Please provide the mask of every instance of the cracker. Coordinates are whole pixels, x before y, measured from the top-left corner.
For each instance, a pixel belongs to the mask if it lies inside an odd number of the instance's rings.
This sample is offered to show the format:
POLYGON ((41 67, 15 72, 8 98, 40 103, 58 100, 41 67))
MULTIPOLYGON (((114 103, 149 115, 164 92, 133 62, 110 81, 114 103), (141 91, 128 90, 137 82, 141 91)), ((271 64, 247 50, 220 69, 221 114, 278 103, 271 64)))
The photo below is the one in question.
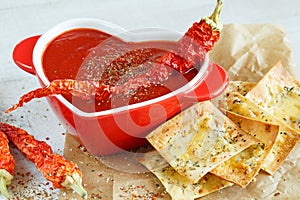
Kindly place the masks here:
POLYGON ((226 99, 226 109, 235 113, 262 121, 271 123, 276 124, 280 126, 279 133, 277 137, 274 145, 271 150, 271 153, 267 157, 262 167, 269 174, 273 175, 285 160, 290 153, 296 145, 300 139, 300 135, 295 130, 288 126, 280 120, 269 113, 263 108, 247 98, 238 93, 230 93, 226 99))
POLYGON ((226 95, 232 92, 237 92, 243 95, 244 96, 253 88, 255 87, 256 83, 252 82, 234 81, 230 81, 227 88, 226 89, 221 95, 213 99, 212 98, 212 102, 215 106, 220 107, 224 107, 224 102, 226 98, 226 95))
POLYGON ((270 153, 271 149, 275 143, 276 140, 279 133, 280 127, 279 125, 271 123, 261 121, 251 118, 236 114, 227 110, 226 115, 243 130, 254 137, 261 141, 261 142, 265 144, 265 146, 264 150, 267 154, 270 153))
POLYGON ((300 133, 300 82, 290 75, 288 71, 284 68, 280 62, 271 68, 268 72, 250 92, 245 96, 250 99, 256 103, 261 106, 271 114, 277 117, 285 123, 296 130, 300 133))
POLYGON ((238 128, 237 126, 215 107, 210 101, 198 103, 187 109, 157 128, 146 137, 152 145, 167 161, 178 173, 190 179, 195 183, 199 181, 204 175, 221 163, 237 154, 248 147, 257 142, 257 140, 238 128))
POLYGON ((232 182, 244 188, 251 182, 253 181, 255 177, 259 172, 261 168, 264 161, 269 154, 274 144, 279 132, 279 126, 274 124, 263 122, 242 116, 228 111, 226 115, 243 130, 247 133, 258 139, 260 142, 256 144, 251 146, 228 160, 224 162, 211 171, 215 175, 232 182))
POLYGON ((166 190, 170 195, 172 199, 181 200, 194 200, 195 198, 199 198, 232 185, 234 184, 208 173, 203 177, 196 183, 194 183, 189 179, 181 175, 175 171, 157 151, 150 151, 152 152, 145 153, 139 160, 142 164, 152 172, 161 182, 164 186, 166 190))

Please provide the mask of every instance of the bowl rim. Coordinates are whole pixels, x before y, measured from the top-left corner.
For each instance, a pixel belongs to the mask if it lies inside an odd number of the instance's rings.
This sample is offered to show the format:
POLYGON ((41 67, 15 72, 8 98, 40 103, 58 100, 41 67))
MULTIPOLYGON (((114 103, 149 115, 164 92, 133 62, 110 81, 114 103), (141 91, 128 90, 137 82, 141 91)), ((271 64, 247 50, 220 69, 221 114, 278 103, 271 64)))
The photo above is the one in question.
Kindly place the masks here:
MULTIPOLYGON (((36 75, 44 85, 49 85, 50 82, 45 75, 43 70, 42 63, 43 54, 48 45, 54 38, 63 33, 69 30, 80 28, 90 28, 103 31, 116 36, 129 31, 139 31, 140 29, 127 30, 119 26, 114 24, 107 21, 91 18, 78 18, 74 19, 68 20, 58 24, 50 29, 39 38, 33 50, 33 63, 36 73, 36 75)), ((157 103, 169 98, 183 94, 190 90, 204 80, 205 73, 208 69, 209 63, 209 55, 205 54, 205 59, 202 66, 194 78, 181 87, 171 92, 153 99, 152 99, 138 103, 123 106, 107 110, 95 112, 86 112, 81 110, 75 106, 67 100, 61 95, 54 95, 57 99, 75 114, 79 116, 86 117, 98 117, 135 109, 157 103)), ((160 28, 143 28, 143 30, 160 31, 166 31, 167 35, 163 35, 168 37, 168 30, 171 34, 171 30, 160 28)), ((178 34, 176 39, 180 39, 177 37, 183 35, 182 33, 176 32, 178 34)), ((173 39, 169 41, 174 41, 174 34, 173 39)))

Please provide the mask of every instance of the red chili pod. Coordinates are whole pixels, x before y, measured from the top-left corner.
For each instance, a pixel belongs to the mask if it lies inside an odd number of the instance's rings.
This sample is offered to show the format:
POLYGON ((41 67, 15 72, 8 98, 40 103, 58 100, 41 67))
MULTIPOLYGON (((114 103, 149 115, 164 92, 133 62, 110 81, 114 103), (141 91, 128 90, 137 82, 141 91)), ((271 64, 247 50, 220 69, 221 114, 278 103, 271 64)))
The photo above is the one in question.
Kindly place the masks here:
POLYGON ((1 131, 0 132, 0 193, 2 193, 5 197, 9 198, 9 194, 7 190, 7 185, 10 185, 13 178, 14 172, 15 163, 14 165, 14 159, 10 152, 8 142, 7 136, 1 131))
POLYGON ((72 162, 68 161, 62 156, 53 153, 51 147, 43 141, 36 140, 33 136, 29 134, 24 130, 13 126, 8 124, 0 123, 0 131, 4 132, 7 137, 30 161, 34 163, 39 170, 45 177, 48 180, 52 182, 54 187, 59 188, 68 188, 72 189, 76 192, 82 197, 87 197, 87 193, 82 184, 82 172, 79 170, 77 165, 72 162))

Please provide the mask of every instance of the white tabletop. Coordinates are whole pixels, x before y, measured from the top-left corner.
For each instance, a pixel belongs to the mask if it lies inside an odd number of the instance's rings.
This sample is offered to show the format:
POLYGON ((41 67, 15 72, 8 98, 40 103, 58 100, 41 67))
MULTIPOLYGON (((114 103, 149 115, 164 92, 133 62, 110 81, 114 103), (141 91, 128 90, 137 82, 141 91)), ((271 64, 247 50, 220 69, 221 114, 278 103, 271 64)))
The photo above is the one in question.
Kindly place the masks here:
MULTIPOLYGON (((22 108, 8 115, 2 112, 16 102, 21 95, 39 86, 37 78, 19 69, 12 60, 12 52, 15 45, 21 40, 27 37, 44 33, 53 26, 68 19, 85 17, 106 20, 128 29, 148 27, 158 27, 183 32, 195 21, 199 21, 202 16, 210 14, 216 2, 212 0, 130 0, 54 0, 1 0, 0 7, 0 122, 7 122, 20 127, 35 135, 37 139, 46 140, 52 146, 54 151, 61 154, 64 146, 64 128, 55 117, 45 99, 35 100, 22 108)), ((300 65, 300 1, 296 0, 224 0, 223 12, 221 16, 223 24, 234 23, 244 24, 265 23, 272 23, 280 25, 284 28, 290 43, 296 65, 300 65)), ((50 199, 55 199, 55 194, 58 190, 52 190, 51 186, 29 162, 13 148, 13 153, 16 160, 16 173, 13 185, 18 186, 20 194, 15 196, 30 198, 29 192, 35 194, 35 199, 41 199, 37 193, 51 193, 50 199)))

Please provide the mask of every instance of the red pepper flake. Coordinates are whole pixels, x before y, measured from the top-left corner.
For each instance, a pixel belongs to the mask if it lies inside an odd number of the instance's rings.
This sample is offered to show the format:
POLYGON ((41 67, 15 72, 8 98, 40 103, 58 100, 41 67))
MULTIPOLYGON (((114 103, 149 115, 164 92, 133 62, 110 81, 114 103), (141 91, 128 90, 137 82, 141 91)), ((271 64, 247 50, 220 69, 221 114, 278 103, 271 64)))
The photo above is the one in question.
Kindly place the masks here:
POLYGON ((164 192, 160 193, 159 193, 152 191, 148 190, 145 185, 128 185, 127 187, 123 186, 119 188, 124 194, 120 194, 119 197, 126 198, 126 197, 130 199, 135 198, 141 199, 154 200, 157 198, 162 198, 165 194, 164 192))

